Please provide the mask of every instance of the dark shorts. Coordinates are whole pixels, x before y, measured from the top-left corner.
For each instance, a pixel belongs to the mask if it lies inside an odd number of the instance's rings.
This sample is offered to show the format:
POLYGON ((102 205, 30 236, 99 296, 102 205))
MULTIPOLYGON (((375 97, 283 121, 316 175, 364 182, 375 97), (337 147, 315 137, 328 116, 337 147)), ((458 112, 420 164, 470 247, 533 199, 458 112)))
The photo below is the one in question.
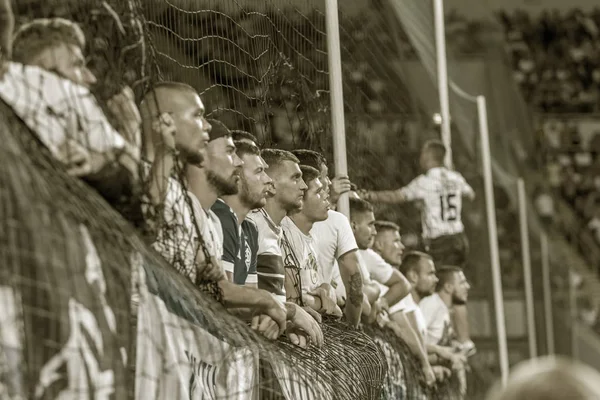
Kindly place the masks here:
POLYGON ((456 266, 464 268, 466 264, 469 251, 469 245, 467 237, 463 232, 458 234, 442 236, 432 239, 425 239, 424 242, 425 251, 432 257, 437 267, 448 266, 456 266))

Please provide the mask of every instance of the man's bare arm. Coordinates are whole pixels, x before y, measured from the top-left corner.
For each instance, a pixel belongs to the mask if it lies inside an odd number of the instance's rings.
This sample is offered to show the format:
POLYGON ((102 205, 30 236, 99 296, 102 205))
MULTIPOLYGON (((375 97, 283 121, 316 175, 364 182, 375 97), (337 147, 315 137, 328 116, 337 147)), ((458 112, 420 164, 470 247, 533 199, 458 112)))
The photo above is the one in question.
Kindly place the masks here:
POLYGON ((360 321, 360 318, 363 306, 363 280, 360 271, 358 258, 355 251, 351 251, 339 257, 338 262, 341 277, 346 290, 346 304, 344 310, 348 324, 352 326, 357 327, 360 321))
POLYGON ((365 191, 358 193, 362 198, 368 201, 376 203, 393 204, 398 204, 406 202, 406 198, 402 192, 402 188, 397 190, 381 191, 365 191))
POLYGON ((397 336, 403 339, 415 357, 417 357, 420 362, 427 379, 427 383, 430 385, 434 383, 435 379, 433 376, 433 372, 430 365, 426 350, 422 344, 416 331, 412 328, 410 323, 406 316, 403 312, 397 312, 391 316, 391 320, 387 326, 394 331, 397 336))
MULTIPOLYGON (((255 310, 256 314, 265 314, 272 318, 278 325, 280 329, 279 334, 282 334, 285 328, 286 315, 287 315, 286 309, 280 304, 267 292, 263 290, 255 289, 236 285, 230 282, 226 279, 222 279, 217 282, 222 295, 223 303, 226 308, 245 309, 255 310)), ((238 313, 243 313, 239 309, 238 313)))
POLYGON ((391 278, 384 284, 390 288, 383 297, 387 302, 389 306, 394 305, 409 294, 411 289, 411 285, 403 274, 399 271, 394 269, 393 273, 391 278))

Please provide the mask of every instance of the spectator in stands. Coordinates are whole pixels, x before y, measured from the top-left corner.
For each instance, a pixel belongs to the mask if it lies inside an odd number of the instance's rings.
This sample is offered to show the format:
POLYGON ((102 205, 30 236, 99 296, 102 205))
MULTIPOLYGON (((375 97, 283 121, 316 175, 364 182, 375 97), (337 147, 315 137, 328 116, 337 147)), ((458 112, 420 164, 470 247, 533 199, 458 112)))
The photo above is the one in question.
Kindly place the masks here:
MULTIPOLYGON (((444 160, 446 153, 446 148, 440 140, 429 140, 423 146, 420 157, 420 164, 424 174, 416 178, 405 187, 394 191, 362 192, 363 198, 382 203, 401 203, 409 201, 421 201, 425 204, 422 213, 422 222, 423 238, 426 250, 439 265, 457 265, 462 267, 466 265, 468 254, 468 243, 461 217, 463 196, 473 201, 475 195, 474 191, 461 174, 444 167, 444 160)), ((456 316, 456 326, 458 333, 458 340, 467 350, 475 347, 470 339, 466 306, 460 306, 455 310, 456 316)))
MULTIPOLYGON (((410 293, 411 287, 406 277, 389 263, 377 252, 372 248, 364 249, 360 248, 359 252, 369 274, 370 279, 378 283, 381 291, 380 295, 394 324, 390 327, 404 340, 412 352, 420 361, 426 377, 432 379, 428 383, 434 383, 434 373, 429 362, 423 340, 414 325, 405 312, 406 303, 412 298, 410 293)), ((376 232, 372 246, 376 243, 379 249, 385 249, 386 254, 399 264, 402 262, 402 252, 404 248, 402 244, 398 226, 388 221, 375 221, 376 232), (389 244, 387 239, 392 239, 389 244), (381 228, 381 233, 377 228, 381 228)), ((356 204, 354 197, 351 204, 356 204)))
POLYGON ((185 173, 189 188, 189 194, 194 216, 211 258, 211 263, 219 265, 219 270, 224 271, 222 266, 223 246, 223 234, 220 220, 211 209, 220 196, 238 194, 238 183, 243 163, 236 153, 236 149, 229 130, 221 121, 209 119, 210 128, 205 162, 201 167, 191 164, 186 165, 185 173))
POLYGON ((402 258, 405 249, 400 232, 400 227, 395 223, 388 221, 375 221, 375 228, 377 232, 373 243, 372 248, 387 263, 395 267, 399 267, 402 263, 402 258))
MULTIPOLYGON (((124 135, 113 128, 96 100, 87 87, 50 72, 37 65, 23 65, 16 62, 6 62, 4 66, 5 72, 0 80, 0 96, 28 126, 48 149, 55 159, 64 164, 69 174, 82 177, 111 202, 122 195, 130 195, 138 180, 139 148, 125 140, 124 135)), ((34 41, 39 47, 31 48, 21 40, 16 40, 13 47, 20 62, 29 62, 29 58, 20 58, 19 54, 27 53, 27 57, 37 57, 47 43, 41 40, 34 41)), ((49 43, 58 46, 69 42, 67 35, 55 35, 49 43)), ((66 20, 62 20, 67 30, 78 33, 77 26, 66 20)), ((45 29, 45 25, 41 24, 40 29, 45 29)), ((135 120, 137 125, 139 130, 139 120, 135 120)), ((27 32, 25 26, 22 31, 27 32)))
POLYGON ((506 385, 496 384, 485 399, 490 400, 561 400, 565 399, 574 400, 594 400, 600 398, 600 373, 588 366, 578 362, 552 356, 525 361, 514 367, 506 385))
MULTIPOLYGON (((375 219, 372 204, 355 196, 350 196, 350 203, 351 225, 359 250, 366 250, 372 243, 376 232, 374 227, 375 219)), ((367 296, 372 308, 368 322, 373 322, 376 318, 378 314, 389 309, 389 305, 386 298, 381 295, 381 285, 372 279, 366 263, 362 256, 361 252, 359 251, 358 257, 364 284, 364 292, 367 296)), ((401 298, 407 295, 410 288, 406 284, 403 289, 404 292, 401 298)))
MULTIPOLYGON (((411 287, 404 275, 398 270, 393 268, 392 265, 385 261, 382 256, 371 248, 377 236, 378 231, 374 223, 373 228, 374 236, 367 248, 363 248, 359 246, 359 252, 372 279, 384 286, 383 287, 382 299, 387 307, 393 307, 410 293, 411 287)), ((370 222, 370 216, 362 219, 370 222)), ((400 243, 400 248, 403 249, 403 247, 400 243)))
MULTIPOLYGON (((223 233, 220 220, 210 208, 215 204, 219 196, 234 195, 238 193, 241 169, 243 162, 237 155, 235 146, 231 137, 231 133, 222 122, 212 119, 208 121, 211 125, 206 161, 201 168, 192 164, 188 164, 186 170, 186 177, 189 184, 190 191, 189 195, 196 223, 208 251, 207 257, 211 258, 210 264, 219 266, 218 270, 223 271, 222 263, 223 251, 223 233)), ((301 327, 306 326, 316 344, 320 344, 320 328, 308 314, 304 313, 303 318, 300 322, 301 328, 296 325, 293 330, 288 332, 293 343, 305 347, 311 339, 301 327)), ((252 316, 252 327, 268 338, 275 339, 280 335, 278 323, 266 314, 252 316)), ((292 322, 297 321, 303 311, 291 305, 286 305, 286 317, 291 315, 292 322)), ((244 318, 248 317, 247 309, 229 310, 244 318)))
POLYGON ((285 328, 286 311, 269 293, 251 288, 237 286, 226 279, 218 263, 210 262, 210 255, 204 244, 205 237, 200 236, 190 195, 184 188, 181 182, 171 176, 174 171, 183 176, 183 168, 192 165, 200 167, 204 166, 211 127, 204 117, 204 106, 195 90, 191 87, 181 83, 165 82, 155 85, 142 101, 141 108, 145 141, 144 156, 147 163, 146 170, 150 202, 153 207, 148 207, 148 216, 156 221, 157 233, 154 247, 181 273, 198 285, 220 295, 223 304, 229 308, 248 308, 261 315, 266 315, 277 324, 277 331, 269 332, 271 338, 279 336, 285 328))
POLYGON ((281 222, 288 213, 302 208, 304 192, 307 188, 303 180, 298 159, 292 154, 284 150, 272 149, 264 149, 261 154, 264 160, 269 166, 267 172, 273 183, 271 187, 273 191, 271 196, 267 198, 265 207, 254 211, 248 217, 258 226, 259 236, 259 250, 257 263, 258 287, 272 293, 282 303, 286 302, 285 286, 284 288, 285 271, 282 253, 280 245, 281 241, 281 222))
POLYGON ((337 304, 335 291, 329 282, 323 279, 322 271, 318 263, 313 239, 310 233, 314 223, 327 219, 329 203, 323 185, 320 181, 320 172, 312 167, 301 165, 302 177, 307 187, 304 193, 302 209, 293 211, 283 218, 281 225, 283 230, 282 245, 286 273, 285 282, 286 294, 288 301, 296 302, 311 308, 320 313, 341 317, 342 313, 337 304))
MULTIPOLYGON (((358 249, 350 223, 346 216, 334 210, 329 210, 326 221, 314 223, 310 233, 314 239, 319 265, 321 269, 324 282, 330 282, 337 286, 336 276, 340 274, 344 289, 340 287, 337 292, 340 304, 345 305, 344 312, 348 323, 353 326, 357 326, 360 321, 363 302, 363 283, 357 253, 358 249)), ((313 150, 293 150, 294 155, 299 159, 301 164, 310 166, 320 171, 320 181, 324 187, 324 191, 329 194, 330 204, 334 198, 346 192, 351 187, 342 179, 333 179, 339 183, 333 185, 328 176, 327 160, 319 153, 313 150)))
MULTIPOLYGON (((427 321, 420 306, 422 301, 435 293, 436 284, 438 283, 435 266, 432 259, 428 254, 416 251, 412 251, 405 256, 400 267, 412 286, 412 291, 407 297, 403 299, 399 308, 408 318, 413 328, 418 334, 429 356, 432 364, 439 364, 440 360, 444 360, 452 365, 459 366, 466 360, 460 354, 456 354, 451 347, 440 345, 427 340, 428 330, 428 326, 427 321)), ((434 365, 434 369, 438 378, 442 378, 446 375, 444 369, 436 369, 434 365)))
MULTIPOLYGON (((74 22, 61 18, 50 18, 48 19, 35 19, 20 27, 15 34, 13 44, 13 60, 22 64, 38 66, 83 86, 88 88, 96 83, 96 76, 87 68, 84 53, 86 45, 85 37, 80 27, 74 22)), ((139 151, 141 145, 140 116, 136 106, 133 93, 130 88, 126 87, 107 102, 107 106, 118 122, 118 130, 133 147, 139 151)))
POLYGON ((223 232, 223 250, 222 263, 228 279, 236 284, 257 287, 258 283, 256 268, 258 249, 258 229, 255 224, 245 217, 253 210, 264 207, 269 187, 272 181, 266 172, 267 166, 261 158, 259 148, 248 141, 234 141, 238 157, 244 162, 238 184, 238 194, 224 195, 219 198, 212 207, 212 211, 217 215, 221 223, 223 232))

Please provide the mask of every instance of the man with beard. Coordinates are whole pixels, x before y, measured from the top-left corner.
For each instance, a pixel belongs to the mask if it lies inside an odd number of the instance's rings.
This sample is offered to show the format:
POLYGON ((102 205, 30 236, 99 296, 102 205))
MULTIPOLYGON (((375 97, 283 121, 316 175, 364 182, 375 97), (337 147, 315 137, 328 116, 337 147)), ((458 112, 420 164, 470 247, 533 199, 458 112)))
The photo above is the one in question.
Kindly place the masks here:
POLYGON ((213 205, 212 210, 220 219, 223 231, 223 250, 222 263, 228 279, 236 284, 257 287, 258 281, 256 270, 258 247, 258 229, 252 221, 246 218, 250 211, 261 208, 265 206, 268 189, 272 181, 266 172, 267 166, 261 157, 259 148, 247 141, 234 141, 238 157, 244 162, 238 185, 238 193, 233 195, 224 195, 213 205))
POLYGON ((421 276, 426 275, 426 281, 421 286, 417 282, 415 301, 419 301, 419 307, 422 313, 426 328, 424 339, 428 353, 433 355, 433 363, 450 366, 457 375, 460 383, 461 393, 466 390, 465 368, 467 360, 464 354, 455 351, 451 346, 455 336, 452 324, 451 311, 453 305, 462 305, 466 304, 470 286, 461 268, 452 266, 440 268, 437 272, 437 285, 436 292, 424 298, 420 297, 427 293, 427 282, 431 282, 431 272, 434 268, 433 260, 429 257, 420 268, 421 276))
POLYGON ((186 171, 186 177, 189 184, 190 195, 196 220, 213 261, 220 266, 222 271, 223 241, 223 234, 220 220, 211 208, 220 196, 233 195, 238 193, 238 181, 243 163, 236 153, 236 148, 231 137, 231 133, 223 123, 210 118, 209 122, 212 127, 209 134, 210 139, 207 148, 207 157, 203 169, 193 165, 188 165, 186 171))
POLYGON ((282 233, 281 228, 281 222, 288 213, 301 209, 303 205, 303 197, 307 186, 303 180, 298 159, 288 151, 276 149, 264 149, 261 154, 264 160, 269 166, 267 173, 273 182, 270 189, 272 196, 268 197, 264 207, 251 213, 249 217, 257 226, 259 234, 259 249, 257 261, 258 287, 272 293, 283 305, 286 301, 286 296, 284 284, 285 276, 285 271, 281 246, 282 233))
POLYGON ((308 188, 304 193, 302 209, 292 212, 282 220, 283 236, 282 244, 284 256, 284 264, 286 269, 285 286, 288 300, 300 303, 320 313, 341 317, 342 313, 337 305, 335 291, 329 282, 323 278, 323 272, 317 261, 317 255, 314 245, 314 241, 310 233, 314 223, 326 220, 329 204, 324 187, 320 180, 320 172, 312 167, 301 165, 302 177, 308 188))
MULTIPOLYGON (((144 157, 149 164, 146 169, 148 193, 151 205, 147 209, 148 218, 154 219, 157 232, 154 246, 161 255, 182 274, 201 287, 209 285, 212 290, 218 293, 223 304, 228 308, 246 307, 258 314, 264 314, 277 323, 278 329, 271 337, 278 337, 285 328, 286 310, 273 299, 269 293, 251 288, 239 287, 226 280, 218 262, 207 258, 203 248, 205 236, 201 235, 195 216, 198 206, 191 194, 184 189, 182 179, 175 179, 173 175, 183 177, 186 169, 191 166, 196 167, 192 174, 203 174, 211 126, 204 116, 205 108, 195 89, 185 84, 173 82, 164 82, 153 87, 145 96, 140 107, 145 138, 144 157)), ((215 157, 214 164, 231 162, 229 180, 235 182, 234 172, 241 163, 230 156, 225 157, 215 157)), ((229 146, 224 138, 220 143, 213 144, 211 151, 215 154, 217 146, 229 146)), ((205 184, 206 190, 210 190, 207 177, 199 177, 205 184)))

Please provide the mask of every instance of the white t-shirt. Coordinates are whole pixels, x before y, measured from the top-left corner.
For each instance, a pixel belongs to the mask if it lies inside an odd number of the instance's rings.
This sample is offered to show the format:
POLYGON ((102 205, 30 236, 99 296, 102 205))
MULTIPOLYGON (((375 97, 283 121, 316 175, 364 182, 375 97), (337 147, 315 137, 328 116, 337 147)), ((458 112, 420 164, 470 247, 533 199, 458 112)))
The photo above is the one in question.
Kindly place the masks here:
POLYGON ((89 89, 36 66, 27 66, 17 63, 7 62, 8 69, 0 79, 0 96, 37 136, 44 145, 48 147, 55 158, 64 162, 66 155, 61 147, 70 139, 75 141, 91 152, 101 153, 124 148, 125 140, 111 125, 89 89))
POLYGON ((385 285, 393 275, 394 269, 391 265, 384 260, 378 253, 371 249, 364 250, 358 250, 372 279, 380 283, 385 285))
POLYGON ((448 308, 444 302, 436 292, 433 295, 423 298, 419 304, 422 312, 425 319, 427 330, 425 337, 426 343, 444 346, 449 346, 453 337, 453 331, 451 323, 450 313, 448 308))
POLYGON ((406 186, 399 190, 408 201, 420 200, 424 201, 424 208, 422 212, 422 222, 423 238, 433 239, 442 236, 455 234, 463 232, 464 228, 461 217, 463 195, 474 195, 474 191, 461 174, 441 167, 431 169, 426 173, 417 177, 406 186))
POLYGON ((328 218, 324 221, 318 222, 314 224, 310 232, 311 235, 314 239, 318 262, 322 272, 323 281, 328 283, 332 282, 337 268, 339 273, 339 267, 335 266, 338 258, 347 253, 357 249, 357 245, 349 220, 345 215, 333 210, 328 210, 328 218))
POLYGON ((390 315, 394 314, 398 312, 402 312, 406 314, 414 313, 416 320, 418 329, 423 337, 425 338, 427 334, 427 324, 424 316, 420 308, 416 303, 411 293, 410 292, 407 296, 391 307, 390 306, 389 313, 390 315))
POLYGON ((264 209, 260 209, 250 213, 247 218, 254 222, 258 229, 258 238, 259 246, 257 262, 258 288, 266 290, 271 293, 283 304, 286 300, 286 296, 284 284, 285 272, 281 247, 282 228, 277 226, 264 209))
POLYGON ((317 257, 313 238, 309 235, 304 235, 290 218, 286 217, 282 220, 281 224, 283 231, 283 244, 282 248, 284 259, 284 264, 288 269, 288 262, 300 269, 300 276, 302 287, 302 292, 308 292, 313 290, 325 282, 317 262, 317 257))
POLYGON ((200 202, 194 194, 188 191, 191 200, 195 216, 200 232, 208 250, 209 254, 219 260, 221 260, 223 255, 223 234, 221 222, 217 216, 212 210, 206 211, 202 208, 200 202))

